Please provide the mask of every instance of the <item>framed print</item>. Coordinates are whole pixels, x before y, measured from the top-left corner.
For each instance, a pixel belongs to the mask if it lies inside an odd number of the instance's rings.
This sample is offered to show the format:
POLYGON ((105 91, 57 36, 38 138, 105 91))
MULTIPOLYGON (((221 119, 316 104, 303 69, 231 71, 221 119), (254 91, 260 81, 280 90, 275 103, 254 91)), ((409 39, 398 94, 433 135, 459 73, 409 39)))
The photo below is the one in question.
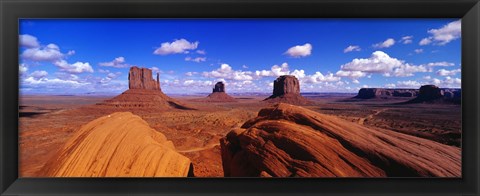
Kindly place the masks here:
POLYGON ((476 0, 448 1, 252 1, 207 0, 203 1, 7 1, 1 2, 1 129, 1 192, 6 195, 93 194, 137 195, 148 194, 194 194, 245 195, 266 194, 379 195, 479 195, 478 111, 479 33, 480 6, 476 0))

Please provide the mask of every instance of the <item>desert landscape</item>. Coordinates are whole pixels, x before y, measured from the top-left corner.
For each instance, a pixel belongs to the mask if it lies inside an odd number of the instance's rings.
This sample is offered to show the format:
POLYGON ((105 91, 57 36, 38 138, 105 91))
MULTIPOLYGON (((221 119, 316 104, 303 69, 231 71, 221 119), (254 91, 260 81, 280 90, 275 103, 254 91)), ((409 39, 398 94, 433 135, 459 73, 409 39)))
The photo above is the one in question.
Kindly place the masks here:
POLYGON ((262 96, 232 96, 227 93, 228 86, 220 82, 212 86, 212 93, 207 96, 192 96, 170 97, 162 92, 159 80, 153 79, 151 69, 132 67, 129 73, 129 89, 116 97, 88 96, 22 96, 19 109, 20 177, 116 177, 120 176, 145 177, 179 176, 190 177, 392 177, 461 177, 461 113, 459 89, 441 89, 432 85, 423 86, 419 89, 361 89, 358 94, 301 94, 298 80, 293 76, 282 76, 274 80, 273 94, 262 96))
POLYGON ((199 18, 195 19, 85 19, 19 19, 19 131, 19 177, 26 178, 57 177, 245 177, 384 178, 413 177, 462 178, 462 59, 461 18, 403 19, 350 19, 346 18, 308 19, 199 18))

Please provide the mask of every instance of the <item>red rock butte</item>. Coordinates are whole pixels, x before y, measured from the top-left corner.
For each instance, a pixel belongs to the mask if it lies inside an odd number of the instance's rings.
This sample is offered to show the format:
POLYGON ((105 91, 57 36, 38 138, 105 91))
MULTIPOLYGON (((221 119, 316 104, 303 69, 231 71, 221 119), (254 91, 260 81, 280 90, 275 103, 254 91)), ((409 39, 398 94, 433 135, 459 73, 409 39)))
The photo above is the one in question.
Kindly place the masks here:
POLYGON ((164 94, 161 89, 159 79, 159 75, 157 72, 157 80, 152 79, 152 70, 145 68, 139 68, 134 66, 130 68, 128 80, 129 80, 129 89, 121 94, 111 99, 99 104, 109 106, 127 108, 144 108, 167 109, 175 108, 178 109, 192 109, 192 107, 186 105, 164 94))
POLYGON ((300 85, 298 80, 295 76, 289 75, 283 75, 279 77, 274 81, 274 83, 273 94, 269 97, 264 100, 264 101, 271 102, 280 102, 293 104, 298 105, 302 105, 311 103, 311 101, 310 101, 301 95, 300 94, 300 85))
POLYGON ((235 98, 234 98, 227 94, 225 88, 225 84, 222 82, 217 82, 212 90, 212 93, 206 97, 205 101, 210 102, 236 102, 235 98))

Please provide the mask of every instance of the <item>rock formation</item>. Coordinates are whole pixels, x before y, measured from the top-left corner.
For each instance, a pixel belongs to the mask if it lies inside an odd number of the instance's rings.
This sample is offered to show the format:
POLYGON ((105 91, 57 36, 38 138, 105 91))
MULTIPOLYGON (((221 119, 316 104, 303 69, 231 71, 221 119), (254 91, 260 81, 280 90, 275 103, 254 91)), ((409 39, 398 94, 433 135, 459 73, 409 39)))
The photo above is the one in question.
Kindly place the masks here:
POLYGON ((212 91, 212 93, 219 92, 226 92, 225 90, 225 86, 223 82, 217 82, 214 87, 212 91))
POLYGON ((159 74, 158 72, 156 76, 157 80, 152 79, 152 70, 151 70, 147 68, 139 68, 135 66, 134 66, 130 68, 128 79, 129 81, 129 89, 135 89, 156 90, 161 90, 160 87, 159 78, 159 74))
POLYGON ((191 109, 193 108, 172 98, 166 95, 161 91, 159 79, 159 75, 157 72, 157 80, 152 79, 152 70, 145 68, 139 68, 134 66, 130 68, 129 75, 129 89, 121 94, 111 99, 98 104, 99 105, 103 105, 116 107, 123 108, 144 108, 167 109, 175 108, 178 109, 191 109))
POLYGON ((358 93, 354 98, 364 99, 379 98, 400 97, 416 97, 419 91, 418 89, 395 89, 375 88, 361 88, 358 93))
POLYGON ((271 102, 281 102, 293 104, 300 105, 311 103, 311 101, 310 101, 301 95, 300 94, 300 85, 298 80, 295 76, 289 75, 285 75, 278 77, 274 82, 273 94, 269 97, 264 100, 264 101, 271 102))
POLYGON ((434 85, 424 85, 420 87, 418 96, 415 98, 407 102, 408 103, 453 103, 460 104, 461 100, 461 89, 442 89, 434 85))
POLYGON ((452 177, 461 177, 461 148, 446 145, 420 138, 388 130, 376 128, 370 128, 333 116, 317 113, 302 107, 281 103, 271 107, 262 109, 257 117, 248 121, 240 128, 233 130, 221 139, 222 162, 225 176, 302 177, 331 177, 335 176, 352 177, 365 177, 404 176, 415 177, 419 176, 452 177))
POLYGON ((44 166, 39 176, 60 177, 185 177, 192 173, 192 166, 190 160, 184 156, 176 152, 173 143, 167 140, 163 134, 151 128, 143 119, 129 112, 121 112, 101 117, 81 127, 72 138, 69 139, 65 144, 44 166))

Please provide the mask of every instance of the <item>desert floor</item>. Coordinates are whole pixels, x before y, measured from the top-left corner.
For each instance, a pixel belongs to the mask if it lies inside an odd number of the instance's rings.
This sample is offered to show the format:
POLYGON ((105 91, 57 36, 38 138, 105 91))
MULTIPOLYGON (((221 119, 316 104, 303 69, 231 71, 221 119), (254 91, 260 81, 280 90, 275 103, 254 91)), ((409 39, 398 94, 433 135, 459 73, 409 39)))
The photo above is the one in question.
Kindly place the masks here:
MULTIPOLYGON (((261 101, 268 95, 256 96, 234 96, 238 102, 216 103, 196 102, 195 100, 205 96, 171 96, 179 101, 195 107, 199 110, 179 110, 157 111, 146 108, 138 109, 127 109, 107 107, 95 104, 112 97, 102 96, 21 96, 19 111, 19 147, 20 177, 38 177, 37 172, 41 170, 47 160, 83 125, 99 117, 120 111, 129 111, 140 116, 149 123, 151 127, 163 133, 167 138, 173 142, 178 152, 191 159, 193 163, 195 177, 222 177, 223 173, 220 152, 219 139, 225 136, 232 129, 240 126, 246 121, 257 116, 259 110, 270 105, 261 101)), ((305 96, 315 103, 304 107, 320 113, 332 115, 373 128, 382 128, 428 139, 445 144, 455 146, 461 146, 461 105, 439 104, 398 104, 409 100, 409 98, 381 99, 365 100, 352 99, 353 94, 318 94, 305 96)))

